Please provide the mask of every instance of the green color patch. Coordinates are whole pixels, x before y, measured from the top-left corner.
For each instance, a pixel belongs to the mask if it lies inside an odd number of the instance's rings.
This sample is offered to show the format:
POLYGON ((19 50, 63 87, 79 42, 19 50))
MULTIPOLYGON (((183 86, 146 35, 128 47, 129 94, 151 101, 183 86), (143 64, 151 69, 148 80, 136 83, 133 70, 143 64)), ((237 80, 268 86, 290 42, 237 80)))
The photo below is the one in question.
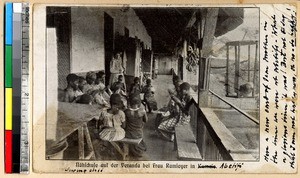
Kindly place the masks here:
POLYGON ((5 87, 8 88, 12 88, 12 46, 6 45, 5 48, 5 87))

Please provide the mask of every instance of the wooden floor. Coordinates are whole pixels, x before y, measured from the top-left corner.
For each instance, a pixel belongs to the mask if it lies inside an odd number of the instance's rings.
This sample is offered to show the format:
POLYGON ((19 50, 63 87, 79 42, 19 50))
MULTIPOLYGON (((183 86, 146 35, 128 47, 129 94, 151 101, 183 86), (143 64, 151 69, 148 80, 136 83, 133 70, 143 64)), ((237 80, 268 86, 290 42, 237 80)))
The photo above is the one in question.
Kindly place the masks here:
MULTIPOLYGON (((145 127, 144 131, 145 139, 148 149, 146 153, 147 160, 177 160, 177 153, 174 149, 174 143, 157 136, 154 132, 154 122, 156 115, 157 114, 148 114, 149 120, 145 127)), ((162 108, 163 107, 167 104, 170 99, 168 92, 168 88, 171 88, 173 84, 172 83, 172 76, 170 75, 158 75, 157 79, 153 80, 153 85, 155 89, 155 97, 158 104, 158 108, 162 108)))

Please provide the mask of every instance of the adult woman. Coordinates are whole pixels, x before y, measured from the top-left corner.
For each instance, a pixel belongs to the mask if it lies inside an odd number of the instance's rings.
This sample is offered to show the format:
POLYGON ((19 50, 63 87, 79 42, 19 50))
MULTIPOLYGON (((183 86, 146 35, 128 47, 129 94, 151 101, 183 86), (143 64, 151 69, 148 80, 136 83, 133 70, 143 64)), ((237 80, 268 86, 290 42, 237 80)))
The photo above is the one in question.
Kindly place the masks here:
MULTIPOLYGON (((124 69, 122 61, 121 54, 120 52, 117 52, 114 56, 110 63, 110 80, 109 85, 112 86, 112 84, 118 81, 118 76, 121 75, 122 75, 124 79, 124 69)), ((125 84, 125 79, 124 82, 125 84)))

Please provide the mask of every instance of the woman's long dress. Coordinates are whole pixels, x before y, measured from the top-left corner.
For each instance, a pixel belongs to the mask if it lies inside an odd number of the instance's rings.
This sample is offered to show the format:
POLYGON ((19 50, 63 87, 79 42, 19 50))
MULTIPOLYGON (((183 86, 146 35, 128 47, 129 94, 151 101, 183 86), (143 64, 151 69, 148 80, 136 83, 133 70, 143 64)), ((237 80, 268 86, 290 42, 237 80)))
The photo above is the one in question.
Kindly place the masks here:
MULTIPOLYGON (((113 58, 110 63, 110 78, 109 85, 111 86, 116 82, 118 81, 118 76, 121 75, 123 76, 123 80, 125 84, 124 71, 124 69, 122 64, 122 60, 120 57, 119 59, 113 58)), ((126 92, 126 87, 125 90, 126 92)))

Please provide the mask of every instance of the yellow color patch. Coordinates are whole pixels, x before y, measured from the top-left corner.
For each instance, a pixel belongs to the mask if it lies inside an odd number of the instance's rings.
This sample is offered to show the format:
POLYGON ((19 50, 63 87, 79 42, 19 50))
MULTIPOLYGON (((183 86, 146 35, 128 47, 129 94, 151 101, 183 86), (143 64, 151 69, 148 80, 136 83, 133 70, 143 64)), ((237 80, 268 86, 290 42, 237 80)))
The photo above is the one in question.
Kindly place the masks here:
POLYGON ((12 88, 5 88, 5 130, 12 130, 12 88))

